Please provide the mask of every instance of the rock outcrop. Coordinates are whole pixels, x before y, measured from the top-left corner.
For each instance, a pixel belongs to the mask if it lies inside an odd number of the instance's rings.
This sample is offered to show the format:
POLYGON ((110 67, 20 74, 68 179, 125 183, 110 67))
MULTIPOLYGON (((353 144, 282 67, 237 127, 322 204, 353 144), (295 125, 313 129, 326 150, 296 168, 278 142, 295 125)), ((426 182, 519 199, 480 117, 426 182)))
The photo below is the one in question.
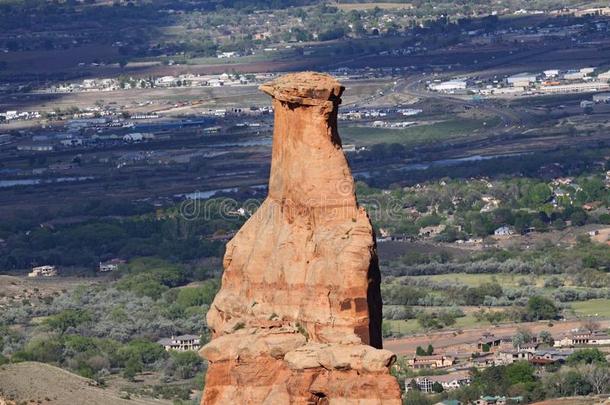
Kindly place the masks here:
POLYGON ((201 404, 378 404, 397 405, 401 403, 399 386, 388 370, 395 358, 392 352, 382 350, 380 278, 373 230, 365 210, 356 203, 353 179, 342 149, 337 129, 337 111, 344 88, 331 76, 315 73, 288 74, 260 87, 272 97, 275 114, 271 171, 268 198, 227 245, 221 289, 215 298, 207 317, 213 340, 201 350, 201 355, 210 361, 201 404))

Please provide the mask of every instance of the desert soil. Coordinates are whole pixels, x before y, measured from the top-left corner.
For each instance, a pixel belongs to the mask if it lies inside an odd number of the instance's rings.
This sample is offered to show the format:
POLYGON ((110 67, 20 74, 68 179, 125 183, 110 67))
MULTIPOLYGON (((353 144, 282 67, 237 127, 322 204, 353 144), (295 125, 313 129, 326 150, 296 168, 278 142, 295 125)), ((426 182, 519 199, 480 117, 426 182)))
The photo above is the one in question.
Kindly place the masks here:
POLYGON ((112 388, 101 388, 96 386, 94 381, 74 374, 59 368, 46 364, 34 362, 25 362, 0 366, 0 404, 4 400, 19 403, 29 403, 65 405, 72 404, 103 405, 149 405, 153 404, 170 405, 170 401, 147 398, 140 398, 133 396, 129 399, 123 399, 118 391, 112 388))

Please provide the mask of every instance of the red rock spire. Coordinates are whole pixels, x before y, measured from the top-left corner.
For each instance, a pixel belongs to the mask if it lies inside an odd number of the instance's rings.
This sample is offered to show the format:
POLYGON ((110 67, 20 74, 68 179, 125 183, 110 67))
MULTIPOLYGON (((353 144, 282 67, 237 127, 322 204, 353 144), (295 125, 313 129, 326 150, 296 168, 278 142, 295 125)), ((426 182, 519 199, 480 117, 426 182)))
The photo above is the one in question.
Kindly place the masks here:
POLYGON ((258 210, 227 245, 221 289, 212 303, 207 319, 214 339, 200 351, 210 361, 202 404, 305 404, 336 400, 348 405, 364 400, 391 405, 400 404, 400 392, 396 380, 387 372, 395 357, 392 353, 381 349, 381 301, 379 287, 379 275, 373 230, 366 212, 356 202, 353 179, 343 152, 337 130, 337 110, 344 88, 334 78, 323 74, 307 72, 287 75, 261 86, 261 90, 272 96, 275 115, 269 195, 258 210))

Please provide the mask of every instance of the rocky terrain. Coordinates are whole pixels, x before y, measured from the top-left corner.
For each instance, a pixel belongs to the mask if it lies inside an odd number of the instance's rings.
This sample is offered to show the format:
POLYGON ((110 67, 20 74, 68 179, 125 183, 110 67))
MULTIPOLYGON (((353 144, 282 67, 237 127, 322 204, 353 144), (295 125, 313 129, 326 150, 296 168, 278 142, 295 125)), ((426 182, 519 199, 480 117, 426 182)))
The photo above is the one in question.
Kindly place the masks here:
POLYGON ((395 358, 393 353, 382 349, 380 279, 374 235, 369 217, 356 201, 353 178, 342 150, 337 128, 337 108, 344 88, 330 76, 314 73, 298 73, 284 76, 260 87, 272 97, 275 116, 269 195, 262 205, 227 245, 222 286, 208 313, 207 319, 214 339, 200 351, 210 361, 202 404, 299 404, 334 403, 401 404, 397 380, 388 373, 395 358))

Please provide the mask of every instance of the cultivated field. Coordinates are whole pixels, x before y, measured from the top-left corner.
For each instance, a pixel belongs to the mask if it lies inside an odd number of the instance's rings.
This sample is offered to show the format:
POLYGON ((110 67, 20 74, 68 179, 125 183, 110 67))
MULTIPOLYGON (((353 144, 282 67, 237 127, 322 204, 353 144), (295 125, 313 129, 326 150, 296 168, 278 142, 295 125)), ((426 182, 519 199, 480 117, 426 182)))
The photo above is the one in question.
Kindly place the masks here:
POLYGON ((347 141, 364 145, 370 145, 380 143, 398 143, 406 145, 423 144, 445 141, 456 138, 476 135, 483 128, 487 126, 493 126, 498 123, 493 117, 488 120, 462 119, 419 125, 403 129, 378 128, 355 126, 343 126, 341 130, 341 134, 347 141))

